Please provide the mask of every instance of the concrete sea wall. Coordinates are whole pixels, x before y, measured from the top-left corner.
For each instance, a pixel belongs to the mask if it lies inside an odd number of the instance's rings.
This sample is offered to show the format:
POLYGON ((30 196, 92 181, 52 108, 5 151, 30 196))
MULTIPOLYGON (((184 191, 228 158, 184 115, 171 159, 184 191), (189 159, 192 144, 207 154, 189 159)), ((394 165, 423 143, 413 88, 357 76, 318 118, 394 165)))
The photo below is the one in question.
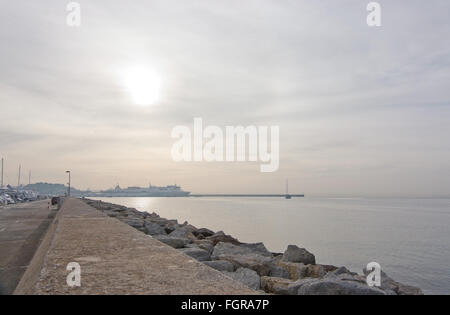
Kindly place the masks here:
POLYGON ((121 222, 95 209, 78 199, 68 198, 64 203, 48 231, 23 278, 16 289, 15 294, 180 294, 199 295, 210 294, 214 295, 253 294, 257 292, 215 270, 121 222), (71 263, 80 264, 80 286, 70 287, 66 280, 70 272, 66 267, 71 263))

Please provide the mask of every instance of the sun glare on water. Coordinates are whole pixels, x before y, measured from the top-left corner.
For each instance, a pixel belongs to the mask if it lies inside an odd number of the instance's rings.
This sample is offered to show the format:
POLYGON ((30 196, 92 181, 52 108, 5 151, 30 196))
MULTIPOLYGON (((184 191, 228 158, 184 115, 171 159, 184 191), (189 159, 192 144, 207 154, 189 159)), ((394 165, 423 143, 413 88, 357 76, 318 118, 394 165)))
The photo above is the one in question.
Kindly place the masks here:
POLYGON ((135 104, 142 105, 151 105, 156 103, 159 99, 160 94, 161 82, 159 77, 157 73, 152 70, 142 67, 137 67, 128 70, 125 75, 125 79, 124 83, 132 98, 135 104))

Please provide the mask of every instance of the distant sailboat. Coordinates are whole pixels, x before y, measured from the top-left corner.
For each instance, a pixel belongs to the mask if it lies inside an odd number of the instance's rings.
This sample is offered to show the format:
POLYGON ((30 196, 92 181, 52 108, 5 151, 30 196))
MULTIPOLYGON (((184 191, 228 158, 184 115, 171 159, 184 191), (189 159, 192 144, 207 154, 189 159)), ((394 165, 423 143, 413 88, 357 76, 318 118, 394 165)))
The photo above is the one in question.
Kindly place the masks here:
POLYGON ((286 192, 285 199, 292 199, 292 197, 289 193, 289 183, 287 179, 286 181, 286 192))

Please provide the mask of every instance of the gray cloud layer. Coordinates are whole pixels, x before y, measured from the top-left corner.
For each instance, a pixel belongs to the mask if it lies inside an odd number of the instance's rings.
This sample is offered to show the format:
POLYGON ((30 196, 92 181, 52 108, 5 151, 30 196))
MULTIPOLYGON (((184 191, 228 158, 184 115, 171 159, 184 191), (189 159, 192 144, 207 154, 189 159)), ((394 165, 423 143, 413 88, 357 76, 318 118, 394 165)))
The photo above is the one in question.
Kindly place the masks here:
POLYGON ((0 1, 0 99, 2 119, 0 126, 0 154, 7 157, 7 180, 16 183, 16 169, 19 162, 33 170, 35 180, 64 182, 66 168, 73 169, 75 186, 95 188, 123 185, 165 184, 176 181, 188 189, 199 192, 282 192, 284 179, 290 176, 293 189, 310 194, 385 195, 446 195, 450 186, 450 90, 449 1, 381 1, 383 16, 381 29, 366 26, 366 3, 355 0, 339 1, 211 0, 193 1, 163 0, 141 1, 79 1, 82 9, 82 24, 80 28, 67 28, 64 1, 0 1), (257 164, 174 163, 170 158, 171 130, 177 124, 192 124, 194 117, 202 117, 205 124, 228 125, 279 124, 281 132, 281 169, 275 174, 259 174, 257 164), (123 70, 137 65, 144 65, 155 69, 163 79, 162 96, 157 106, 143 107, 134 105, 123 85, 123 70))

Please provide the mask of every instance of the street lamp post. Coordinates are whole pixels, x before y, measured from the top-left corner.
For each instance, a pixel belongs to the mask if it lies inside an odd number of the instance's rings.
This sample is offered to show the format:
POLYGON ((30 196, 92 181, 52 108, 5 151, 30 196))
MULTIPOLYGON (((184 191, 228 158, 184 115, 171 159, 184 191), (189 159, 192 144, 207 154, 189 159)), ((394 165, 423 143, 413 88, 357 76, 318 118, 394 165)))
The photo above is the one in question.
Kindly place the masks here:
POLYGON ((68 190, 68 197, 70 197, 71 187, 71 171, 67 171, 65 172, 69 174, 68 190))

